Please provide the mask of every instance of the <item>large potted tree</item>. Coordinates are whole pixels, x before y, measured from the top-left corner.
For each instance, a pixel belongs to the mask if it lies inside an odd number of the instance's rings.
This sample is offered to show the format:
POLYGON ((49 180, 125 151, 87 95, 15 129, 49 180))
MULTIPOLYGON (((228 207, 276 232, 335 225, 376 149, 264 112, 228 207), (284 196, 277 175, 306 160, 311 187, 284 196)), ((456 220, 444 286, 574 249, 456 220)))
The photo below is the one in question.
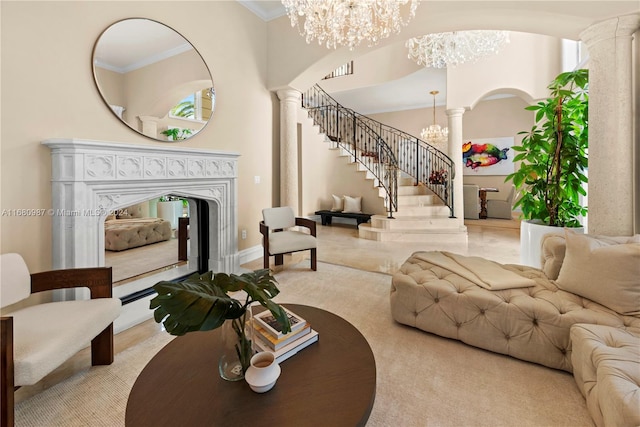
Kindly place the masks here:
POLYGON ((562 231, 563 227, 581 227, 581 219, 587 212, 587 207, 581 204, 581 196, 587 196, 584 185, 587 181, 586 171, 588 163, 588 70, 581 69, 574 71, 561 73, 549 85, 550 97, 525 109, 535 112, 535 123, 531 130, 520 132, 524 136, 520 146, 512 147, 517 153, 513 160, 520 163, 518 170, 506 177, 505 181, 512 181, 518 192, 518 197, 514 207, 522 210, 521 235, 521 264, 540 267, 540 240, 544 234, 562 231))

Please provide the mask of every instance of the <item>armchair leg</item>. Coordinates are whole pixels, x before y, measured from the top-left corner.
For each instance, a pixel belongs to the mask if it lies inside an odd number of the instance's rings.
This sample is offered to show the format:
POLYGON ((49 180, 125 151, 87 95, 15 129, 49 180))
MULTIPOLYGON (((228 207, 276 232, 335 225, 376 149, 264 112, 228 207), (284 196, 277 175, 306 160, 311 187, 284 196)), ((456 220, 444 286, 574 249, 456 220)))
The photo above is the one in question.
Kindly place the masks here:
POLYGON ((263 268, 265 269, 269 269, 269 254, 265 252, 263 256, 263 268))
POLYGON ((109 365, 113 363, 114 357, 113 328, 113 324, 111 324, 91 341, 91 357, 92 365, 109 365))
POLYGON ((284 255, 282 254, 276 254, 275 257, 275 265, 283 265, 284 261, 284 255))
POLYGON ((311 268, 313 271, 317 271, 317 263, 316 254, 316 250, 315 248, 310 250, 311 252, 311 268))
POLYGON ((14 426, 14 373, 13 350, 13 317, 5 317, 0 322, 1 353, 0 356, 0 380, 1 384, 0 395, 0 427, 10 427, 14 426))

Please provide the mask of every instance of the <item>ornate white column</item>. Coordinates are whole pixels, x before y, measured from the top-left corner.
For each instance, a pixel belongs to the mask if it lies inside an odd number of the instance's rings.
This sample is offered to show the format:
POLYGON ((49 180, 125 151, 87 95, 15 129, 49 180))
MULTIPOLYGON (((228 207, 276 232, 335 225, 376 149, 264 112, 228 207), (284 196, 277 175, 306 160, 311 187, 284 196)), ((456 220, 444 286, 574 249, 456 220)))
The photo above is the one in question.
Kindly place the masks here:
POLYGON ((454 164, 453 196, 454 198, 454 216, 460 221, 460 226, 464 226, 464 211, 463 188, 462 142, 462 115, 466 112, 464 108, 447 109, 449 135, 448 144, 448 156, 453 160, 454 164))
POLYGON ((280 206, 289 206, 293 208, 295 214, 299 215, 298 185, 299 179, 298 156, 297 113, 298 108, 301 100, 301 93, 293 89, 277 90, 277 95, 280 101, 280 206))
POLYGON ((589 108, 589 139, 588 232, 594 234, 617 235, 629 235, 634 233, 634 198, 638 198, 638 188, 634 188, 633 105, 632 80, 632 35, 640 26, 640 14, 633 14, 610 19, 595 24, 583 31, 580 36, 587 46, 589 54, 589 91, 590 95, 589 108))

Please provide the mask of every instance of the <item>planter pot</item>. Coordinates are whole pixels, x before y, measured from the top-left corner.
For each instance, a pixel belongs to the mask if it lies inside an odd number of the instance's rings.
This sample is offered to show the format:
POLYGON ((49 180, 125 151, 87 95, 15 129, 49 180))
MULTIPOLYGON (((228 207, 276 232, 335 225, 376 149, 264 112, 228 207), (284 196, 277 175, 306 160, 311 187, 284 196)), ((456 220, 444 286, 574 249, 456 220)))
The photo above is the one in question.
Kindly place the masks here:
MULTIPOLYGON (((547 234, 564 234, 564 227, 549 226, 541 223, 533 222, 528 220, 521 222, 520 233, 520 264, 537 268, 541 268, 541 241, 543 236, 547 234)), ((585 227, 572 228, 575 232, 583 233, 585 227)))
POLYGON ((178 218, 182 216, 183 207, 183 203, 180 199, 176 201, 158 202, 157 207, 158 217, 162 218, 170 222, 172 229, 177 229, 178 223, 178 218))

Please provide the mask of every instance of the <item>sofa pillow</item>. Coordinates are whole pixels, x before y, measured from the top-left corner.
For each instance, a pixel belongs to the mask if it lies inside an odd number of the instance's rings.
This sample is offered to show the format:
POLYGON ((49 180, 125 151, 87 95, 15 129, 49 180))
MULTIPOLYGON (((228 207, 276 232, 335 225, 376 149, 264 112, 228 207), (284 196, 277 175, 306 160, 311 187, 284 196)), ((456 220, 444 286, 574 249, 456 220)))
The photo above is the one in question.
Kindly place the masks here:
POLYGON ((560 289, 573 293, 596 302, 621 314, 628 315, 640 314, 640 243, 634 242, 634 238, 629 238, 630 243, 618 243, 619 239, 601 238, 576 233, 570 230, 566 230, 566 254, 556 283, 560 289))
POLYGON ((340 212, 343 210, 344 206, 344 202, 343 198, 335 195, 332 195, 333 203, 333 205, 331 209, 332 212, 340 212))
POLYGON ((354 197, 344 195, 344 208, 343 213, 362 213, 361 208, 362 196, 354 197))
POLYGON ((541 252, 542 264, 541 268, 549 280, 553 280, 557 279, 565 257, 566 245, 566 241, 564 235, 550 233, 543 236, 541 240, 541 252))

